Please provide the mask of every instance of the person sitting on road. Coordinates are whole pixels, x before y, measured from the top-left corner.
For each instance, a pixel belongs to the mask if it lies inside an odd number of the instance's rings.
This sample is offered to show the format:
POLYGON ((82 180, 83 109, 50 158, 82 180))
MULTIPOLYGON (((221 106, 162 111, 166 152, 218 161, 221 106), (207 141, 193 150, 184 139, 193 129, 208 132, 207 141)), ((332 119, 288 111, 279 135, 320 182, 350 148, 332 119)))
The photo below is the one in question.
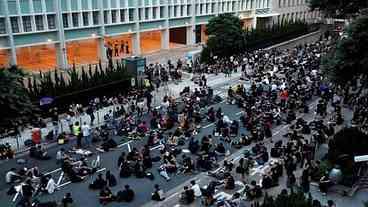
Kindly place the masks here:
POLYGON ((51 158, 48 154, 46 150, 45 149, 40 146, 42 145, 35 145, 30 148, 30 157, 41 160, 47 160, 51 158))
POLYGON ((72 207, 73 203, 73 199, 70 192, 69 192, 67 193, 66 193, 61 202, 62 203, 62 207, 72 207))
POLYGON ((132 173, 132 169, 130 168, 129 161, 125 160, 124 160, 120 166, 120 172, 119 174, 121 178, 125 178, 130 177, 132 173))
POLYGON ((6 183, 11 184, 15 182, 19 182, 21 180, 21 176, 17 173, 16 172, 16 168, 12 168, 6 173, 5 178, 6 183))
POLYGON ((178 173, 186 173, 184 174, 192 173, 194 169, 194 164, 191 158, 185 155, 183 155, 182 158, 182 166, 178 173))
POLYGON ((199 145, 199 141, 198 140, 194 140, 194 137, 191 137, 189 142, 188 147, 189 151, 193 154, 196 154, 198 151, 200 147, 199 145))
POLYGON ((225 176, 224 184, 224 188, 227 190, 231 190, 235 189, 235 181, 233 176, 229 173, 228 172, 225 176))
POLYGON ((115 198, 113 194, 110 189, 106 186, 104 186, 101 190, 99 196, 99 200, 100 204, 105 205, 115 200, 115 198))
POLYGON ((107 182, 109 187, 113 187, 117 185, 117 181, 115 177, 110 171, 111 170, 107 170, 105 175, 106 179, 107 182))
POLYGON ((195 180, 193 180, 189 183, 191 183, 191 188, 194 192, 195 197, 197 197, 197 198, 202 196, 201 188, 200 188, 199 184, 196 183, 195 180))
POLYGON ((222 142, 220 143, 216 146, 215 151, 216 155, 223 156, 225 156, 226 150, 224 145, 222 142))
POLYGON ((90 189, 94 190, 103 189, 106 185, 107 187, 107 181, 104 179, 103 178, 101 173, 99 174, 98 175, 98 176, 89 186, 90 189))
POLYGON ((168 181, 170 181, 171 178, 169 177, 167 169, 168 168, 167 165, 168 167, 167 161, 164 161, 160 166, 158 169, 159 174, 163 177, 168 181))
POLYGON ((189 186, 184 186, 184 190, 181 194, 180 199, 180 203, 184 205, 188 205, 194 202, 195 198, 194 190, 188 187, 189 186))
POLYGON ((154 188, 154 192, 152 194, 151 199, 155 201, 162 201, 166 198, 165 197, 163 190, 161 189, 160 188, 158 184, 155 184, 154 188))
POLYGON ((129 202, 133 201, 135 196, 135 192, 131 189, 129 185, 125 185, 124 188, 124 190, 118 192, 116 196, 116 200, 119 202, 129 202))

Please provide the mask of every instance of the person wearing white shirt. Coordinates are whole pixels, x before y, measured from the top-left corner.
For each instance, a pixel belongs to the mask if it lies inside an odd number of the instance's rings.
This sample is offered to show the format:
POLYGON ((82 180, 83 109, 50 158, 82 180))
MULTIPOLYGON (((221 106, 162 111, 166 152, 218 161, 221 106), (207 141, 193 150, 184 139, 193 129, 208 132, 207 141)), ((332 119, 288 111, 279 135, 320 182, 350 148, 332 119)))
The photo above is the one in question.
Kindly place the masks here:
POLYGON ((50 176, 47 184, 46 187, 47 192, 50 194, 54 193, 57 188, 57 185, 52 177, 50 176))
POLYGON ((91 128, 85 121, 81 127, 82 134, 87 145, 88 147, 91 143, 91 128))
POLYGON ((11 169, 6 173, 5 178, 6 183, 8 183, 9 184, 14 182, 20 179, 20 175, 14 171, 16 171, 16 169, 14 168, 11 169))
POLYGON ((202 193, 199 185, 197 184, 196 183, 193 179, 190 183, 191 183, 191 188, 194 192, 195 197, 201 197, 202 195, 202 193))

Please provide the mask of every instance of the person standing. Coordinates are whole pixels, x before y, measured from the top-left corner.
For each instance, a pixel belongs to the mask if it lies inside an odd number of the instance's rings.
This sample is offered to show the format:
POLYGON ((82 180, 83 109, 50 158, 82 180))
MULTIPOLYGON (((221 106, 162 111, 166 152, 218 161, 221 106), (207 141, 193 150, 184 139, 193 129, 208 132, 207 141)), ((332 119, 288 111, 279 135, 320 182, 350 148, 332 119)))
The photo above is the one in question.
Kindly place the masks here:
POLYGON ((121 55, 124 55, 125 51, 125 46, 124 41, 121 41, 120 50, 121 55))
POLYGON ((87 146, 90 146, 91 144, 91 127, 85 122, 84 122, 81 128, 83 137, 87 146))
POLYGON ((73 134, 77 139, 77 148, 81 148, 82 146, 82 137, 81 128, 79 122, 76 122, 73 126, 73 134))

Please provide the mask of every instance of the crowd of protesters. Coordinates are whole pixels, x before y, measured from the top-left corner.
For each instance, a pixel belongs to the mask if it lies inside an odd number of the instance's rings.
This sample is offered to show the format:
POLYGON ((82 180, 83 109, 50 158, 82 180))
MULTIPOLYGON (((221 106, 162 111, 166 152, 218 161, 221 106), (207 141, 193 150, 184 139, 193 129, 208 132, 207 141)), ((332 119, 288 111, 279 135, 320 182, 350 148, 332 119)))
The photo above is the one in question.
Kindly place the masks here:
MULTIPOLYGON (((123 179, 130 177, 155 179, 151 170, 157 170, 159 175, 168 182, 177 174, 189 174, 204 171, 214 178, 207 186, 201 186, 194 181, 183 189, 180 198, 181 204, 192 204, 197 198, 207 207, 219 201, 215 197, 216 189, 234 190, 236 186, 235 177, 239 176, 245 187, 241 192, 235 193, 231 199, 222 201, 234 206, 242 206, 244 199, 248 201, 262 197, 265 191, 280 184, 280 177, 285 175, 287 179, 285 186, 291 189, 299 187, 307 194, 310 190, 310 181, 318 182, 322 193, 326 194, 333 183, 328 174, 320 175, 316 174, 319 170, 319 161, 314 161, 316 145, 326 143, 335 132, 334 126, 343 124, 342 102, 345 94, 342 89, 327 83, 319 69, 321 57, 328 52, 331 46, 324 41, 299 46, 289 50, 261 50, 228 58, 215 58, 215 64, 201 67, 202 72, 223 72, 230 76, 235 70, 241 70, 241 78, 246 83, 229 87, 226 103, 236 105, 241 109, 240 121, 232 120, 218 108, 206 107, 217 101, 211 88, 207 86, 205 79, 201 79, 199 87, 194 89, 186 88, 181 92, 181 101, 166 95, 158 108, 153 108, 151 90, 155 87, 160 87, 161 82, 167 82, 169 77, 173 80, 180 79, 180 71, 183 66, 181 60, 174 66, 169 62, 167 67, 158 64, 150 65, 146 68, 148 79, 151 84, 149 90, 138 91, 125 96, 94 98, 86 108, 78 104, 71 106, 67 118, 71 134, 77 138, 77 148, 81 149, 94 143, 104 152, 116 147, 117 143, 111 138, 111 134, 137 139, 146 138, 146 144, 140 149, 134 148, 128 153, 122 152, 118 159, 119 177, 123 179), (106 124, 102 127, 92 130, 91 126, 95 121, 94 112, 99 109, 111 105, 120 105, 103 117, 106 124), (232 147, 240 149, 253 144, 250 150, 246 150, 238 162, 226 158, 230 153, 225 144, 230 143, 232 147), (289 124, 288 131, 281 140, 273 140, 272 127, 289 124), (250 172, 254 166, 267 166, 260 181, 251 179, 250 172), (212 133, 198 137, 202 122, 211 122, 215 126, 212 133), (72 118, 86 112, 90 116, 91 124, 75 122, 72 118), (314 112, 316 113, 314 121, 308 121, 297 116, 314 112), (160 156, 152 156, 150 147, 160 145, 160 156), (250 134, 240 134, 240 128, 245 128, 250 134), (185 144, 190 154, 181 154, 185 144), (296 177, 297 170, 302 170, 302 177, 296 177), (148 122, 143 116, 143 112, 148 112, 148 122), (316 101, 315 108, 308 105, 316 101), (223 157, 225 162, 220 164, 223 157)), ((32 197, 41 192, 53 193, 57 187, 51 176, 41 174, 36 166, 31 169, 10 169, 6 175, 7 183, 21 183, 23 206, 30 206, 32 197)), ((122 202, 132 202, 135 197, 135 189, 128 185, 114 194, 110 188, 116 186, 117 178, 108 169, 104 177, 100 172, 88 188, 92 190, 99 190, 98 199, 103 206, 113 201, 122 202)), ((88 163, 86 156, 76 159, 62 148, 56 156, 57 160, 66 176, 73 182, 83 182, 88 175, 96 174, 101 164, 98 160, 88 163)), ((355 113, 353 121, 366 124, 366 98, 359 98, 355 105, 355 113)), ((165 199, 165 194, 159 185, 155 185, 152 194, 152 200, 161 201, 165 199)), ((35 158, 50 158, 41 147, 34 147, 35 158)), ((62 202, 72 203, 71 194, 66 194, 62 202)), ((316 207, 322 206, 318 201, 313 201, 316 207)), ((64 139, 65 134, 61 133, 57 139, 64 139)))

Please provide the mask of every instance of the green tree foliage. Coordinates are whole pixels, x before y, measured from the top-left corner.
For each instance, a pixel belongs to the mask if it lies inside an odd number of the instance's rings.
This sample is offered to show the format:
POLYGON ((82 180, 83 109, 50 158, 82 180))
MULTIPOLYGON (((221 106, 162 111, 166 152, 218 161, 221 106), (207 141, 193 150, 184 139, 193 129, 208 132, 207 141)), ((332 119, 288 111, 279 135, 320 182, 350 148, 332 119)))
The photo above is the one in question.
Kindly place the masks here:
POLYGON ((364 0, 310 0, 309 5, 312 10, 317 9, 322 11, 325 15, 329 17, 344 18, 353 16, 359 13, 363 8, 367 8, 368 6, 368 1, 364 0))
POLYGON ((333 163, 337 163, 342 154, 343 155, 348 155, 348 156, 352 161, 354 156, 360 155, 364 155, 368 154, 368 135, 367 135, 362 132, 357 128, 345 128, 340 131, 334 135, 334 138, 330 141, 328 154, 329 160, 333 163))
POLYGON ((16 129, 17 127, 26 123, 34 116, 35 109, 27 92, 23 84, 23 79, 25 74, 20 70, 14 67, 7 69, 0 69, 0 104, 1 108, 0 113, 0 129, 16 129))
POLYGON ((239 18, 233 15, 229 14, 222 14, 217 17, 211 18, 207 26, 207 31, 206 31, 209 36, 208 40, 207 45, 203 50, 208 50, 204 53, 210 54, 214 56, 228 57, 234 54, 239 53, 244 50, 245 46, 245 34, 242 28, 241 22, 239 18))
POLYGON ((260 28, 248 30, 243 30, 240 24, 238 26, 238 18, 231 15, 225 15, 225 18, 229 18, 232 20, 227 20, 219 19, 221 15, 210 20, 207 31, 209 35, 208 41, 201 54, 201 62, 210 63, 213 56, 226 57, 243 52, 247 50, 250 51, 256 49, 264 48, 296 37, 318 29, 318 27, 313 27, 302 21, 290 22, 282 22, 279 24, 272 25, 271 27, 260 28), (227 34, 227 32, 231 31, 236 30, 235 34, 227 34), (231 40, 235 38, 235 42, 231 40), (230 29, 226 28, 230 26, 230 29), (232 22, 231 24, 227 22, 232 22))
POLYGON ((353 80, 362 76, 363 82, 367 82, 368 68, 368 16, 364 15, 356 19, 349 27, 347 31, 347 37, 340 40, 337 45, 335 49, 329 54, 324 57, 322 61, 322 68, 333 82, 344 85, 353 80))
POLYGON ((92 88, 98 87, 102 85, 120 81, 124 81, 129 79, 130 77, 125 68, 121 63, 114 64, 110 63, 108 67, 104 68, 101 63, 94 67, 90 64, 87 69, 83 67, 80 69, 76 69, 75 65, 66 73, 61 72, 57 70, 51 72, 41 73, 37 76, 33 76, 27 79, 27 88, 28 93, 34 101, 40 98, 45 96, 49 96, 56 97, 92 88))

